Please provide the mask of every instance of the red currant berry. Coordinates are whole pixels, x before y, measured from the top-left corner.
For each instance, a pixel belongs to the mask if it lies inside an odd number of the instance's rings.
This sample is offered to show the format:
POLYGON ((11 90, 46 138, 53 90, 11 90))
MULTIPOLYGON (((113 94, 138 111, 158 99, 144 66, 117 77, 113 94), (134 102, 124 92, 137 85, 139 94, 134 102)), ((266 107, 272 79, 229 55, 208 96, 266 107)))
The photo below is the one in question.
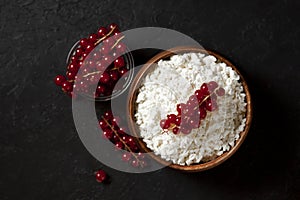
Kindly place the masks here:
POLYGON ((81 67, 83 64, 83 62, 81 61, 78 62, 79 67, 81 67))
POLYGON ((139 161, 140 163, 140 167, 144 168, 145 167, 147 166, 147 162, 143 160, 139 161))
POLYGON ((213 91, 214 90, 218 87, 218 83, 215 82, 215 81, 211 81, 207 84, 209 91, 213 91))
POLYGON ((87 54, 91 52, 93 50, 94 46, 93 44, 88 44, 85 49, 85 53, 87 54))
POLYGON ((194 129, 197 128, 198 128, 199 124, 199 120, 195 119, 197 120, 193 119, 190 119, 189 124, 190 127, 194 129))
POLYGON ((136 146, 136 142, 135 142, 134 138, 129 136, 126 142, 130 147, 135 147, 136 146))
POLYGON ((100 76, 100 80, 99 81, 104 84, 108 83, 110 80, 110 75, 106 72, 102 73, 100 76))
POLYGON ((130 146, 130 149, 134 152, 136 153, 137 152, 140 150, 137 145, 133 145, 135 146, 130 146))
POLYGON ((200 113, 200 119, 202 120, 206 118, 207 113, 205 108, 201 106, 200 107, 199 109, 200 113))
POLYGON ((103 116, 105 116, 103 117, 107 120, 112 120, 113 119, 113 115, 111 111, 106 111, 103 116))
POLYGON ((69 72, 67 72, 67 78, 70 80, 74 80, 76 75, 76 73, 71 71, 69 72))
POLYGON ((64 83, 63 81, 62 88, 65 92, 72 92, 73 87, 71 83, 67 81, 65 81, 64 83))
POLYGON ((68 67, 68 71, 77 73, 77 72, 79 68, 78 64, 76 64, 72 62, 68 67))
POLYGON ((113 60, 111 56, 110 55, 107 55, 103 56, 103 62, 108 66, 111 64, 113 60))
POLYGON ((172 130, 174 134, 178 134, 179 132, 179 128, 178 127, 174 127, 172 130))
POLYGON ((137 156, 139 159, 144 159, 145 158, 145 154, 141 152, 139 152, 138 151, 137 156))
POLYGON ((101 183, 101 182, 105 181, 107 177, 106 173, 102 170, 97 170, 99 171, 95 172, 96 181, 101 183))
POLYGON ((197 99, 199 99, 199 98, 202 94, 201 95, 201 90, 196 90, 194 94, 196 95, 197 99))
POLYGON ((129 162, 132 156, 131 153, 127 152, 122 155, 122 160, 126 162, 129 162))
POLYGON ((118 25, 114 23, 112 23, 107 27, 111 30, 114 29, 114 30, 118 29, 118 25))
POLYGON ((192 102, 196 104, 198 103, 198 100, 196 95, 192 95, 190 96, 188 101, 192 102))
POLYGON ((110 71, 110 77, 113 81, 117 81, 119 77, 119 73, 116 71, 110 71))
POLYGON ((136 159, 135 159, 131 161, 131 165, 136 168, 137 167, 139 166, 139 161, 136 159))
POLYGON ((213 94, 211 94, 210 98, 215 101, 217 100, 217 96, 214 92, 213 94))
POLYGON ((119 150, 123 148, 124 146, 122 142, 120 140, 119 142, 116 142, 115 146, 117 151, 118 150, 119 150))
POLYGON ((83 52, 82 48, 77 48, 75 52, 75 56, 79 58, 80 57, 82 56, 83 52))
POLYGON ((121 57, 117 58, 114 62, 114 66, 117 68, 120 68, 125 66, 125 62, 123 57, 121 57))
POLYGON ((111 131, 108 127, 107 129, 104 129, 103 132, 103 136, 108 139, 112 139, 114 135, 112 129, 111 131))
POLYGON ((160 121, 160 126, 163 130, 165 125, 166 120, 164 119, 160 121))
MULTIPOLYGON (((91 68, 95 68, 96 64, 95 63, 93 60, 89 60, 87 63, 87 67, 91 68)), ((91 71, 92 71, 92 70, 91 69, 91 71)))
POLYGON ((218 96, 224 96, 225 95, 225 91, 224 88, 220 87, 216 92, 218 96))
POLYGON ((91 43, 95 43, 97 41, 98 37, 98 35, 96 34, 91 34, 89 37, 90 44, 91 43))
POLYGON ((98 62, 102 57, 101 53, 99 52, 93 52, 92 57, 92 59, 96 62, 98 62))
POLYGON ((119 69, 120 76, 122 76, 128 72, 128 69, 124 67, 119 69))
POLYGON ((113 121, 111 122, 117 125, 121 124, 121 118, 117 116, 113 117, 111 121, 113 121))
POLYGON ((218 109, 218 106, 216 101, 215 100, 211 100, 212 107, 212 111, 214 111, 218 109))
POLYGON ((95 85, 93 84, 97 84, 99 80, 98 77, 99 76, 91 75, 90 78, 90 84, 95 85))
POLYGON ((118 136, 114 134, 112 138, 112 141, 115 143, 120 141, 120 140, 118 136))
POLYGON ((187 107, 184 111, 184 115, 185 117, 188 116, 190 117, 194 115, 194 107, 187 107))
POLYGON ((105 45, 103 44, 101 48, 101 53, 105 54, 109 54, 111 50, 111 47, 107 45, 105 45))
POLYGON ((123 128, 120 128, 118 131, 118 133, 121 137, 125 135, 126 134, 123 128))
POLYGON ((199 103, 200 103, 204 100, 205 96, 204 92, 201 90, 197 90, 195 91, 195 95, 197 98, 199 103))
POLYGON ((209 93, 208 87, 206 83, 204 83, 202 84, 200 89, 202 94, 204 95, 208 95, 209 93))
POLYGON ((176 115, 174 114, 169 114, 171 115, 167 115, 167 117, 170 122, 171 123, 175 123, 176 119, 176 115))
MULTIPOLYGON (((82 61, 85 60, 85 59, 87 56, 89 54, 84 52, 81 57, 82 59, 81 58, 82 61)), ((80 65, 82 65, 81 63, 80 65)))
POLYGON ((181 115, 182 108, 182 104, 177 104, 176 109, 178 113, 178 115, 181 115))
POLYGON ((105 120, 101 119, 99 120, 99 124, 102 130, 103 130, 108 127, 108 126, 105 120))
POLYGON ((96 93, 103 94, 106 92, 106 87, 102 85, 98 85, 96 91, 98 92, 96 93))
POLYGON ((85 49, 90 43, 88 39, 86 38, 82 38, 84 39, 81 39, 79 43, 82 48, 85 49))
POLYGON ((128 141, 128 135, 124 135, 121 137, 124 142, 127 143, 128 141))
POLYGON ((115 40, 121 39, 120 38, 124 35, 118 30, 114 30, 113 32, 113 36, 115 40))
POLYGON ((212 102, 210 98, 208 98, 206 102, 206 110, 211 111, 213 110, 213 106, 212 102))
POLYGON ((71 56, 70 61, 70 62, 74 62, 74 63, 79 61, 79 57, 78 57, 74 55, 75 56, 71 56))
POLYGON ((96 64, 96 69, 101 72, 105 72, 103 71, 108 67, 104 64, 106 63, 102 61, 98 61, 96 64))
POLYGON ((180 126, 181 122, 181 117, 179 116, 177 116, 175 122, 176 125, 179 126, 180 126))
POLYGON ((111 55, 113 59, 117 59, 117 55, 118 56, 116 52, 113 50, 112 50, 111 54, 109 55, 111 55))
POLYGON ((110 47, 110 48, 114 45, 115 41, 114 38, 110 37, 108 38, 103 41, 103 45, 106 46, 110 47))
POLYGON ((55 84, 58 86, 62 86, 62 85, 66 80, 66 78, 62 75, 57 75, 54 80, 55 84))
POLYGON ((180 131, 184 134, 189 134, 191 132, 191 128, 186 126, 182 126, 184 127, 181 127, 180 131))
POLYGON ((191 96, 189 100, 187 101, 187 105, 189 109, 190 107, 190 110, 194 110, 194 108, 198 105, 198 101, 196 97, 192 96, 191 96))
POLYGON ((100 38, 104 37, 108 32, 108 31, 105 27, 101 27, 99 28, 97 33, 100 38))
POLYGON ((124 134, 129 131, 128 130, 126 127, 120 127, 119 131, 120 130, 122 133, 123 134, 124 134))
POLYGON ((124 54, 126 51, 126 45, 125 44, 120 42, 120 43, 117 44, 115 48, 116 48, 116 51, 120 54, 124 54))
POLYGON ((160 125, 162 129, 168 129, 170 126, 170 121, 164 119, 160 121, 160 125))

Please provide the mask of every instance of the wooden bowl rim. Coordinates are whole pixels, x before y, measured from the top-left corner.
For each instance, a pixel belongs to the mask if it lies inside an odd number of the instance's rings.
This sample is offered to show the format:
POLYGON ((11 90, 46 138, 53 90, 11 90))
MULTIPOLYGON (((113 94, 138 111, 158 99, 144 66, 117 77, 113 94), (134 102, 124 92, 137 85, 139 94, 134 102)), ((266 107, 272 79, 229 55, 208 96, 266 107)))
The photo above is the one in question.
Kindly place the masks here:
POLYGON ((235 145, 228 151, 224 153, 216 158, 208 162, 196 164, 188 165, 190 166, 185 165, 171 164, 152 152, 141 139, 137 140, 139 146, 154 159, 158 162, 162 164, 170 167, 174 169, 189 172, 198 172, 210 169, 219 165, 225 161, 233 155, 239 148, 244 141, 249 131, 251 125, 252 119, 252 104, 251 97, 248 86, 243 76, 233 64, 225 58, 219 54, 213 51, 197 47, 189 46, 179 46, 159 53, 146 62, 142 67, 135 77, 132 83, 128 94, 127 105, 127 112, 129 127, 130 131, 133 132, 133 135, 138 138, 140 137, 137 132, 136 126, 133 119, 134 117, 136 94, 141 83, 141 81, 147 73, 146 72, 151 69, 151 65, 158 62, 159 60, 164 59, 171 56, 175 54, 179 54, 191 52, 202 53, 208 55, 212 55, 216 57, 218 61, 223 62, 237 72, 240 77, 240 82, 242 83, 246 97, 246 123, 244 131, 241 132, 239 139, 235 141, 235 145))

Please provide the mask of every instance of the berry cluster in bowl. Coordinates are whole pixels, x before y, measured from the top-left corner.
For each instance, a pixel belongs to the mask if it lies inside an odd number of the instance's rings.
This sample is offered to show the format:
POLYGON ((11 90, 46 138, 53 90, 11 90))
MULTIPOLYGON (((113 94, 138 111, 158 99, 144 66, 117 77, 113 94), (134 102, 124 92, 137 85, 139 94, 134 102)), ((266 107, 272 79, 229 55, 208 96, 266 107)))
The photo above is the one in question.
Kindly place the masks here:
POLYGON ((181 133, 185 134, 189 134, 192 130, 200 127, 201 121, 205 119, 208 111, 210 112, 215 111, 218 107, 217 100, 218 96, 224 96, 225 92, 224 88, 220 87, 216 81, 211 81, 207 83, 203 83, 199 89, 195 91, 193 95, 190 96, 188 102, 184 103, 177 104, 176 108, 177 112, 177 115, 173 114, 169 114, 166 119, 161 119, 160 124, 161 128, 165 131, 170 130, 175 134, 181 133))
POLYGON ((66 75, 57 75, 54 80, 56 85, 61 87, 63 92, 64 92, 70 96, 75 97, 79 94, 82 96, 93 98, 97 100, 109 100, 121 94, 128 86, 133 74, 133 58, 131 54, 123 41, 125 37, 120 31, 118 27, 114 22, 107 27, 100 27, 96 33, 90 34, 87 38, 83 38, 78 41, 71 50, 67 60, 67 66, 66 75))

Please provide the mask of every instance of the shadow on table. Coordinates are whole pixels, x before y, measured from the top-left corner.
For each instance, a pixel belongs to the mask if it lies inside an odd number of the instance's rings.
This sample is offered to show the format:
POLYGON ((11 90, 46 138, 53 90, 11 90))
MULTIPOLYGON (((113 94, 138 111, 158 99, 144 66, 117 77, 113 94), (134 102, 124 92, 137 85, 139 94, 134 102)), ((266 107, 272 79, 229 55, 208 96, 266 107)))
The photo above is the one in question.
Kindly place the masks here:
POLYGON ((249 83, 252 96, 253 106, 253 122, 249 133, 244 143, 236 153, 231 158, 221 165, 213 169, 200 173, 191 175, 191 178, 198 182, 201 180, 223 190, 227 190, 227 193, 240 194, 248 193, 273 194, 279 194, 292 195, 298 186, 293 182, 298 171, 296 162, 297 156, 296 148, 299 137, 296 129, 297 123, 293 122, 291 114, 294 108, 293 103, 287 103, 292 101, 287 101, 288 96, 284 96, 285 91, 276 91, 277 94, 263 85, 263 81, 257 80, 249 83))

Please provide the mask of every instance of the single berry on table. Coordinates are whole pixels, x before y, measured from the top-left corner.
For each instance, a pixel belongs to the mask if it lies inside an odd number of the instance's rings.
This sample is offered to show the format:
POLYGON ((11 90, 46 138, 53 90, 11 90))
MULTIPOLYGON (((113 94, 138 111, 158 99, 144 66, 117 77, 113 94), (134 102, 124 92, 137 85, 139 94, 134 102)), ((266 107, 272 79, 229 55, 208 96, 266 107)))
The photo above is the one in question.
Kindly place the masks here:
POLYGON ((104 170, 99 170, 95 172, 96 181, 100 183, 104 182, 106 180, 107 176, 104 170))

